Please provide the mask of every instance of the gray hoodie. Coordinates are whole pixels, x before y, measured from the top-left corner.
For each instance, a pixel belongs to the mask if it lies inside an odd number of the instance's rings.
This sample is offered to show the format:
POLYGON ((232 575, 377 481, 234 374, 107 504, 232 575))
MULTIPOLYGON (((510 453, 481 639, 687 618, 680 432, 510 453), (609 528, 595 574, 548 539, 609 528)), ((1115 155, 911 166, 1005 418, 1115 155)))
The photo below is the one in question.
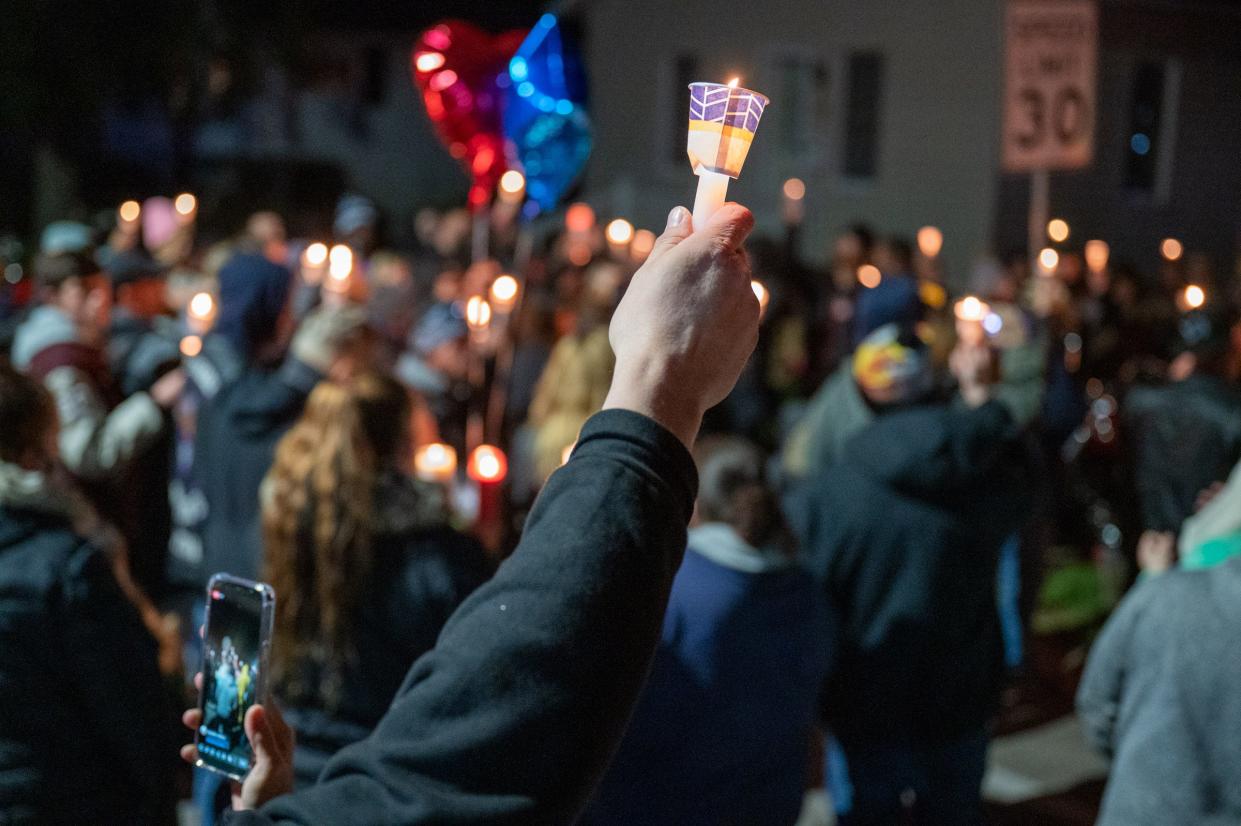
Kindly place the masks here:
POLYGON ((1090 740, 1113 761, 1099 826, 1204 826, 1241 823, 1241 612, 1241 558, 1214 568, 1194 571, 1174 571, 1141 583, 1125 598, 1094 644, 1077 697, 1078 711, 1090 740))

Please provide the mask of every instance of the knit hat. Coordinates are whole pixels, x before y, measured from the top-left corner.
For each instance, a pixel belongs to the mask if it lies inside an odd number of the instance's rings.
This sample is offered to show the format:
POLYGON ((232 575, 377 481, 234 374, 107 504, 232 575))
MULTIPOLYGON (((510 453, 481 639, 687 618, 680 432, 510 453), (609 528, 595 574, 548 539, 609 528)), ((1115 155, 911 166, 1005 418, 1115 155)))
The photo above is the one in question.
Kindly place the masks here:
POLYGON ((894 323, 885 325, 874 331, 859 344, 854 353, 852 367, 854 379, 868 399, 885 404, 896 404, 914 401, 925 395, 932 387, 932 370, 925 346, 916 336, 894 323))
POLYGON ((286 305, 291 289, 291 274, 289 270, 270 261, 261 255, 250 253, 239 253, 231 258, 219 271, 218 313, 213 332, 228 340, 238 352, 245 356, 251 355, 258 346, 271 337, 277 322, 286 305))
POLYGON ((924 307, 916 280, 908 276, 884 277, 877 286, 865 289, 858 295, 854 319, 853 340, 856 345, 883 325, 894 324, 904 330, 910 330, 923 318, 924 307))
POLYGON ((431 307, 419 322, 413 334, 413 349, 419 354, 425 356, 443 344, 466 338, 469 332, 460 305, 453 303, 440 303, 431 307))
POLYGON ((350 194, 341 198, 337 206, 333 228, 335 235, 339 238, 345 237, 365 227, 372 226, 378 221, 378 210, 370 200, 360 195, 350 194))

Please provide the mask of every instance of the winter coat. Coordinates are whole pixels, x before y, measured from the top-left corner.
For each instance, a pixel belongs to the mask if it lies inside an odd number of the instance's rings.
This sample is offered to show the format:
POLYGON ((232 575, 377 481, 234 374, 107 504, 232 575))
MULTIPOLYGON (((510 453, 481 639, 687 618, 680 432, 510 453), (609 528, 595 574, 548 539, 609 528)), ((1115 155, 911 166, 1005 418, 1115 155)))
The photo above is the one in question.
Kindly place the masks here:
POLYGON ((840 656, 824 693, 824 713, 842 742, 943 742, 977 730, 986 720, 997 697, 1003 661, 995 592, 1000 545, 1021 525, 1027 505, 1026 458, 1007 406, 994 400, 975 409, 949 405, 925 405, 883 415, 859 433, 845 447, 840 461, 822 470, 812 482, 806 521, 799 528, 808 566, 822 584, 826 600, 840 610, 842 627, 840 656))
POLYGON ((1241 559, 1233 559, 1215 568, 1195 571, 1173 571, 1140 583, 1122 602, 1093 645, 1077 697, 1078 712, 1090 741, 1113 760, 1098 824, 1104 826, 1221 826, 1241 822, 1241 785, 1236 781, 1241 768, 1241 697, 1241 635, 1241 559))
POLYGON ((104 551, 75 528, 90 507, 49 481, 45 475, 0 462, 0 710, 0 822, 8 824, 173 823, 173 780, 176 763, 176 717, 168 702, 157 666, 156 644, 144 626, 135 607, 122 594, 104 551))
POLYGON ((618 752, 580 824, 584 826, 615 824, 763 824, 791 826, 797 820, 806 787, 809 743, 817 713, 818 694, 834 648, 834 623, 810 576, 786 555, 751 548, 727 525, 712 522, 692 530, 682 566, 675 579, 652 672, 618 752))

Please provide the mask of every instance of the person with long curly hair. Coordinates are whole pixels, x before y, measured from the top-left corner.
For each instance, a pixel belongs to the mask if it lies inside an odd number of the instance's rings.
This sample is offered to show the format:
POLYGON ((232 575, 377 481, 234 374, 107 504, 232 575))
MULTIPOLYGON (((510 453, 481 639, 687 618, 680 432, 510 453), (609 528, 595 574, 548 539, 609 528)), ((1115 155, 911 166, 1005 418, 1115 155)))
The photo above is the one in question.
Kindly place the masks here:
POLYGON ((408 476, 403 467, 411 453, 411 401, 405 388, 390 376, 366 373, 347 383, 321 382, 311 393, 302 417, 276 447, 275 461, 261 488, 265 579, 278 593, 271 661, 274 688, 299 736, 294 762, 299 785, 313 782, 326 760, 341 748, 368 735, 385 713, 413 661, 434 646, 442 626, 458 605, 488 574, 481 546, 449 527, 443 490, 408 476))

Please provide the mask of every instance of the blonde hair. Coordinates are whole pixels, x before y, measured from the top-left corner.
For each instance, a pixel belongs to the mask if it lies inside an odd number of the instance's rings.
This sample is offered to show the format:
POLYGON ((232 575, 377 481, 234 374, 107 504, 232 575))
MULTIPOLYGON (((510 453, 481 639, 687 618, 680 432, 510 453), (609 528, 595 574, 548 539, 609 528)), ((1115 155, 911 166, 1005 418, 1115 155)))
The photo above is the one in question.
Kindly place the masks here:
POLYGON ((262 521, 265 555, 263 577, 279 594, 273 631, 272 664, 275 683, 294 699, 308 691, 323 698, 330 709, 338 702, 344 669, 355 656, 352 623, 373 563, 371 525, 378 474, 407 438, 411 404, 406 390, 391 377, 368 373, 345 385, 323 381, 312 391, 301 418, 277 445, 273 465, 263 482, 262 521), (307 661, 320 671, 320 685, 302 685, 295 665, 307 661))

